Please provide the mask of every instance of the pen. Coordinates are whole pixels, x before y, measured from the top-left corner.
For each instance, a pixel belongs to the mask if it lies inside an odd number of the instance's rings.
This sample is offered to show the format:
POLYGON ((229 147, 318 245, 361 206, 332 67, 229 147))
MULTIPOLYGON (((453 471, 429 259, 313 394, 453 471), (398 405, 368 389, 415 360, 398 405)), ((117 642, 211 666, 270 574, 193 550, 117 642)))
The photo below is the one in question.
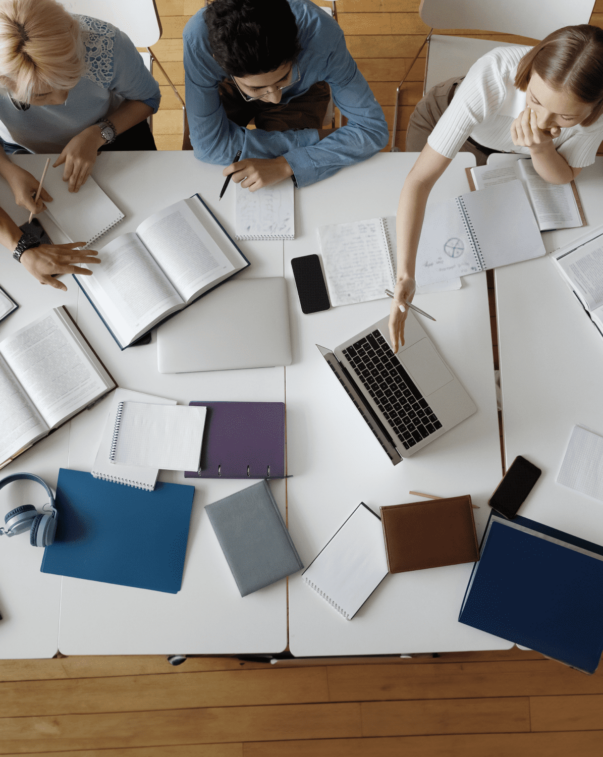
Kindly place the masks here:
MULTIPOLYGON (((42 176, 39 183, 38 189, 33 202, 37 203, 41 192, 44 179, 50 162, 50 158, 48 158, 46 162, 42 176)), ((34 212, 31 210, 29 218, 28 223, 31 223, 34 212)))
MULTIPOLYGON (((435 322, 437 320, 427 313, 416 306, 412 304, 407 302, 406 306, 416 312, 430 319, 435 322)), ((394 297, 393 292, 388 289, 385 290, 386 295, 392 298, 394 297)))
MULTIPOLYGON (((220 193, 219 200, 221 200, 230 182, 232 174, 229 174, 226 179, 220 193)), ((239 150, 237 153, 233 162, 234 163, 238 162, 241 156, 243 150, 239 150)))

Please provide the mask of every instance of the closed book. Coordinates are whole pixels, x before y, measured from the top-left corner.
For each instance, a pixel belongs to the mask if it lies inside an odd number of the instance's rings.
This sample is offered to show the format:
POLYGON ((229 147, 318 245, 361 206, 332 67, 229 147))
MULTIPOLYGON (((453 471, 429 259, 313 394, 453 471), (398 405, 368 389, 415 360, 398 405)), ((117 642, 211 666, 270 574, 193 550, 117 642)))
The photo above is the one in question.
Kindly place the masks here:
POLYGON ((492 512, 482 543, 480 560, 474 567, 459 615, 460 622, 527 647, 582 671, 592 673, 596 670, 603 651, 603 547, 520 516, 511 521, 492 512))
POLYGON ((280 580, 304 567, 271 492, 267 481, 262 481, 208 506, 205 509, 240 593, 243 597, 280 580))
POLYGON ((381 514, 389 571, 395 573, 426 569, 477 561, 480 558, 470 495, 382 507, 381 514))
POLYGON ((191 486, 158 482, 154 491, 144 491, 97 479, 89 473, 60 468, 56 496, 58 519, 55 542, 45 549, 40 572, 176 594, 181 588, 194 493, 195 489, 191 486))

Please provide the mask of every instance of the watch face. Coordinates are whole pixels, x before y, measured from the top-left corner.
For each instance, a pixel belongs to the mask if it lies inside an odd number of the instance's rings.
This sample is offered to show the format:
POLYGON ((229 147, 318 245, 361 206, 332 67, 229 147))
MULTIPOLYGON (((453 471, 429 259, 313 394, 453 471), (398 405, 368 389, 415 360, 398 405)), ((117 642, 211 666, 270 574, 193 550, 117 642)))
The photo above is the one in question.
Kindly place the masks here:
POLYGON ((115 137, 115 133, 113 129, 108 125, 104 125, 101 129, 101 134, 106 141, 108 142, 112 141, 115 137))

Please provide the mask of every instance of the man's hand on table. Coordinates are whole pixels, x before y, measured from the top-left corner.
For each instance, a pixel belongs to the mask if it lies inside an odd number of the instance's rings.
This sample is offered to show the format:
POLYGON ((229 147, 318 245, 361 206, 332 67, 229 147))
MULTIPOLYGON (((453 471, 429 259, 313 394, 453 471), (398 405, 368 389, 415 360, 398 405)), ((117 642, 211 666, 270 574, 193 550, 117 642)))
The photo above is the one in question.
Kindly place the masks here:
POLYGON ((232 174, 232 181, 253 192, 259 189, 279 182, 293 175, 293 170, 283 156, 272 159, 245 159, 232 164, 225 168, 223 172, 224 177, 232 174))

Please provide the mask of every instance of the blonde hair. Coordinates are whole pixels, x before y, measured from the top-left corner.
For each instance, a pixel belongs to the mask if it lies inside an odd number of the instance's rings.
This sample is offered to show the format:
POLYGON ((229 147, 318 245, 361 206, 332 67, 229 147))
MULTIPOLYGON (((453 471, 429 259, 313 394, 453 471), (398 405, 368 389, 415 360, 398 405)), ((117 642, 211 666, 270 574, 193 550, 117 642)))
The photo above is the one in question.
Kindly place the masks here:
POLYGON ((77 84, 84 71, 84 47, 78 23, 57 0, 0 0, 0 85, 10 91, 15 98, 23 102, 30 102, 33 95, 51 90, 70 90, 77 84))

